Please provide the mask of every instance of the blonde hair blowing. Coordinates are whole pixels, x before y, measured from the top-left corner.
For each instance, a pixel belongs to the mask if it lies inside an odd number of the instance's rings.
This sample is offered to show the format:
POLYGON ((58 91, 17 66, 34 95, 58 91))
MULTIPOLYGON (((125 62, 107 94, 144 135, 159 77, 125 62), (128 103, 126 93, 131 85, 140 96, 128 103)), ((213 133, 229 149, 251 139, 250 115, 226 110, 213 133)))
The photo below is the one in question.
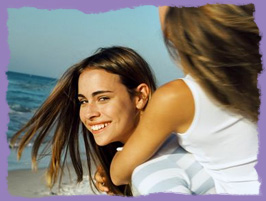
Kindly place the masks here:
POLYGON ((170 7, 166 15, 164 34, 166 44, 170 53, 174 59, 180 58, 183 70, 193 76, 214 99, 218 101, 221 105, 234 112, 242 115, 256 122, 258 117, 260 102, 260 94, 257 85, 258 74, 262 71, 261 56, 259 52, 259 43, 261 38, 253 16, 254 8, 253 4, 244 5, 220 4, 208 4, 200 7, 170 7))

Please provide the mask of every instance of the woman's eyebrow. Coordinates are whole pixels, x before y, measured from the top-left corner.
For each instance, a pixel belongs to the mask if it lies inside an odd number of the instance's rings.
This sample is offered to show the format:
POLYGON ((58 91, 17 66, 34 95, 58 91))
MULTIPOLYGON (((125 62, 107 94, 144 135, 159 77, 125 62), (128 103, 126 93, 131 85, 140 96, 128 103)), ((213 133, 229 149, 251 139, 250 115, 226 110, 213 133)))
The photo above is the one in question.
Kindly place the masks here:
POLYGON ((105 90, 100 90, 92 93, 92 97, 96 96, 100 94, 107 93, 113 93, 113 91, 105 90))
MULTIPOLYGON (((113 93, 113 91, 105 90, 98 90, 100 91, 96 91, 92 93, 92 97, 94 97, 100 94, 107 93, 113 93)), ((86 97, 82 94, 78 94, 78 97, 86 97)))

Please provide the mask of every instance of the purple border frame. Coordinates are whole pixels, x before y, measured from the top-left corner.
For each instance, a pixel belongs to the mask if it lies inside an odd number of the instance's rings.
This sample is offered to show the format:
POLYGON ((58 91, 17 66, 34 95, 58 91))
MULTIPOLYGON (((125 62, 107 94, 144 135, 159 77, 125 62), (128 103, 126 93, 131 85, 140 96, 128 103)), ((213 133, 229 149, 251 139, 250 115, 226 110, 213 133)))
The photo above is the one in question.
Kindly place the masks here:
MULTIPOLYGON (((0 106, 1 110, 0 117, 0 167, 0 194, 3 200, 10 201, 22 201, 36 199, 36 198, 32 198, 16 197, 9 194, 7 189, 7 158, 9 154, 8 145, 6 139, 7 125, 9 120, 8 113, 9 109, 6 102, 7 80, 6 73, 9 60, 9 47, 7 42, 8 38, 7 22, 8 16, 7 9, 11 8, 34 7, 40 9, 46 9, 50 10, 55 9, 77 9, 85 13, 95 13, 106 12, 123 8, 133 8, 145 5, 153 5, 158 6, 162 5, 193 6, 199 6, 208 3, 226 3, 241 4, 254 3, 256 8, 255 17, 256 22, 259 27, 262 37, 260 48, 261 53, 266 52, 266 42, 264 37, 264 31, 266 31, 266 23, 262 20, 266 16, 265 12, 266 4, 265 0, 184 0, 104 0, 98 0, 90 3, 88 0, 1 0, 0 3, 0 106)), ((264 70, 258 79, 261 90, 261 97, 262 101, 260 111, 261 111, 259 123, 259 138, 260 142, 259 157, 258 155, 259 161, 257 167, 262 184, 260 194, 259 196, 227 196, 223 195, 201 196, 193 196, 170 194, 160 193, 147 196, 143 196, 135 198, 126 198, 122 197, 91 195, 93 196, 62 196, 37 198, 46 201, 55 200, 63 201, 77 199, 81 201, 93 200, 102 201, 135 199, 148 201, 165 199, 169 201, 179 199, 188 201, 193 200, 202 201, 215 200, 219 201, 227 199, 243 201, 250 200, 254 201, 259 200, 264 200, 263 195, 266 191, 263 181, 266 174, 262 169, 265 165, 262 154, 266 149, 263 143, 265 141, 265 137, 263 133, 266 129, 266 124, 262 124, 266 120, 265 103, 266 96, 264 93, 266 89, 264 86, 266 82, 266 74, 264 70)), ((265 69, 265 55, 263 55, 263 65, 265 69)))

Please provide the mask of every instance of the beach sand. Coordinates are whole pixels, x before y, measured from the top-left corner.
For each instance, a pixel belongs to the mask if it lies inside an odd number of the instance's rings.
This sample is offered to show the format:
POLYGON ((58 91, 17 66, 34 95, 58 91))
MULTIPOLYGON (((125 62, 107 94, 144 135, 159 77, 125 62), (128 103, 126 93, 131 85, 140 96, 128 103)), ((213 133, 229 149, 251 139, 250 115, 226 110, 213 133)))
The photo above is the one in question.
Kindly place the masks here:
MULTIPOLYGON (((9 171, 7 179, 8 183, 8 190, 10 195, 21 197, 43 197, 47 196, 66 195, 95 195, 92 190, 89 183, 88 174, 84 174, 82 183, 76 184, 75 175, 73 167, 70 165, 69 170, 70 168, 71 178, 66 170, 63 177, 60 190, 59 191, 57 183, 51 190, 46 186, 45 177, 45 169, 39 169, 35 172, 31 170, 17 170, 9 171)), ((95 173, 95 166, 93 171, 95 173)))

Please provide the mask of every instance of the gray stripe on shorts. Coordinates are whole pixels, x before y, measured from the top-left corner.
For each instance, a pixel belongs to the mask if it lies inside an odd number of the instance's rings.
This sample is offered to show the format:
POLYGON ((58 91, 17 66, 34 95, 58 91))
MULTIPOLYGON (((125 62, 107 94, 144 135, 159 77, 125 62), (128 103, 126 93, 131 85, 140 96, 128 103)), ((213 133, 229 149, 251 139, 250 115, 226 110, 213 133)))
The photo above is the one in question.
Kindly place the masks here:
MULTIPOLYGON (((184 188, 189 189, 188 187, 188 186, 187 182, 183 179, 182 178, 174 177, 175 178, 167 179, 163 180, 153 186, 149 191, 149 193, 162 192, 168 192, 166 191, 170 192, 168 190, 178 186, 186 187, 184 188)), ((184 193, 187 193, 187 191, 184 191, 184 193)), ((183 192, 178 192, 181 193, 183 192)), ((189 191, 191 190, 187 190, 189 191)))
POLYGON ((194 163, 190 165, 191 166, 184 170, 186 171, 189 178, 191 179, 199 172, 204 168, 197 162, 194 162, 194 163))
POLYGON ((170 168, 173 168, 173 164, 166 158, 164 159, 150 164, 143 166, 145 167, 140 167, 140 170, 136 170, 138 171, 134 174, 134 184, 138 186, 143 180, 143 178, 147 177, 147 175, 151 175, 149 174, 153 173, 170 168))
MULTIPOLYGON (((169 168, 173 168, 174 167, 178 169, 178 168, 182 169, 177 165, 175 163, 187 154, 189 153, 181 151, 183 150, 182 147, 181 150, 177 152, 179 153, 184 152, 181 154, 175 154, 174 158, 173 160, 173 155, 169 155, 169 156, 161 160, 154 162, 150 164, 144 164, 145 166, 139 168, 141 169, 137 170, 136 174, 134 174, 134 183, 137 185, 139 185, 142 180, 148 175, 149 175, 152 173, 169 168)), ((180 148, 177 148, 175 151, 180 149, 180 148)), ((154 160, 156 160, 155 158, 154 160)))
POLYGON ((194 194, 205 194, 210 190, 215 187, 215 186, 214 182, 212 178, 210 178, 207 180, 198 187, 193 193, 194 194))

